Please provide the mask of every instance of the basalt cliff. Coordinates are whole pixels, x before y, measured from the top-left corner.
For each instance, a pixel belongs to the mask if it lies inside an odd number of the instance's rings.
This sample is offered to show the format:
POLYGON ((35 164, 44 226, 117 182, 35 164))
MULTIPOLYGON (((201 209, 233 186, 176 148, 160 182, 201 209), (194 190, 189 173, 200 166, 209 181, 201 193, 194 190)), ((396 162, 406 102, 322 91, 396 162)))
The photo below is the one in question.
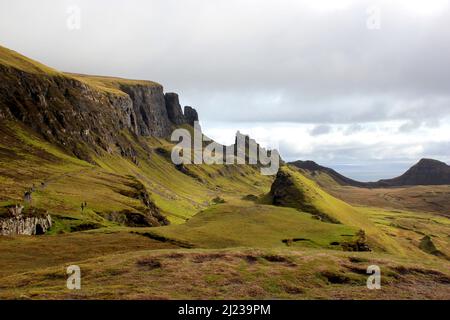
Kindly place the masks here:
POLYGON ((136 138, 149 136, 163 138, 170 135, 174 127, 198 121, 198 115, 194 108, 186 107, 183 114, 177 93, 164 93, 162 85, 149 81, 138 81, 115 78, 62 73, 42 65, 6 48, 0 47, 0 120, 10 120, 19 121, 41 135, 48 141, 57 145, 83 160, 93 161, 88 151, 93 149, 98 153, 104 152, 111 153, 117 150, 124 155, 132 156, 135 152, 123 136, 127 134, 136 138))

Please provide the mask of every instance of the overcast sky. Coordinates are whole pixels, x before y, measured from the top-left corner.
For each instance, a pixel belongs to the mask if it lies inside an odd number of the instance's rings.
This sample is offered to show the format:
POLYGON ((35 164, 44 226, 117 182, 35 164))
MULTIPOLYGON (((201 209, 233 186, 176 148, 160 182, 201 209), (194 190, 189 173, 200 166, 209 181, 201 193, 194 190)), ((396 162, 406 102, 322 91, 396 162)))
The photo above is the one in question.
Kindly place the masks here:
POLYGON ((310 159, 335 168, 351 177, 363 180, 375 180, 397 175, 422 157, 431 157, 450 163, 450 8, 448 0, 358 0, 132 0, 0 0, 0 44, 64 71, 154 80, 164 85, 166 91, 179 92, 183 105, 191 105, 198 109, 205 133, 223 143, 232 143, 237 129, 250 134, 264 145, 277 147, 286 160, 310 159))

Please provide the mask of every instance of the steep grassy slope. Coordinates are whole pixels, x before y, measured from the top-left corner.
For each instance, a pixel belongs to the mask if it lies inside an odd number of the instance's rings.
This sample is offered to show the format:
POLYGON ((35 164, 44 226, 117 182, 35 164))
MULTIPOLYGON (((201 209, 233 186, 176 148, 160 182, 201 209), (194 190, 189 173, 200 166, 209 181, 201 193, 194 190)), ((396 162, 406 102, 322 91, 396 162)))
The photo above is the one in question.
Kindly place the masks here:
POLYGON ((0 206, 22 202, 25 192, 32 190, 33 201, 30 205, 47 210, 56 218, 56 232, 70 230, 75 223, 83 223, 82 228, 108 226, 114 224, 128 216, 144 212, 151 202, 174 223, 181 223, 201 209, 209 206, 212 199, 219 194, 223 196, 266 192, 272 179, 260 176, 256 168, 248 166, 184 166, 182 171, 171 163, 170 155, 173 145, 164 139, 174 127, 167 115, 162 85, 154 82, 106 77, 63 74, 10 50, 0 47, 0 121, 3 134, 0 138, 2 167, 0 177, 3 181, 0 197, 0 206), (83 202, 89 203, 86 209, 80 208, 83 202))
POLYGON ((333 197, 327 193, 313 181, 307 178, 295 169, 288 166, 283 166, 280 170, 275 181, 270 194, 274 204, 283 206, 296 208, 317 215, 318 218, 333 223, 341 223, 358 226, 364 226, 366 221, 355 208, 340 200, 333 197))
POLYGON ((260 176, 256 168, 241 166, 231 166, 227 168, 216 166, 202 166, 189 168, 191 175, 180 172, 166 155, 156 151, 163 149, 169 152, 172 145, 163 140, 152 138, 144 139, 146 150, 138 144, 133 145, 138 151, 137 164, 126 158, 107 155, 94 157, 99 165, 93 165, 70 156, 48 143, 17 123, 6 123, 1 129, 0 143, 1 161, 0 176, 2 181, 0 192, 0 205, 22 203, 25 191, 34 188, 30 205, 47 210, 56 218, 56 233, 61 229, 67 231, 77 223, 107 226, 112 224, 104 218, 106 213, 125 211, 142 211, 142 202, 133 195, 133 185, 137 181, 143 185, 155 203, 172 222, 179 223, 190 217, 200 210, 209 206, 213 198, 220 195, 225 198, 229 195, 241 196, 249 193, 260 194, 268 191, 272 178, 260 176), (88 207, 82 213, 79 205, 83 202, 88 202, 88 207))

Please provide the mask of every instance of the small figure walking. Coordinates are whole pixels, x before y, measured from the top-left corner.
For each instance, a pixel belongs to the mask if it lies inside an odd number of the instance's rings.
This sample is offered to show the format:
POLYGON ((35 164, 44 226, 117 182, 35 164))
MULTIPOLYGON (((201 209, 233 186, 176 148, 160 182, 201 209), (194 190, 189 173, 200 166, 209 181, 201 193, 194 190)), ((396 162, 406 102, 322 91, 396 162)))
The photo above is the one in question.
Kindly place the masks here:
POLYGON ((83 213, 85 206, 85 204, 83 203, 81 203, 81 210, 83 213))

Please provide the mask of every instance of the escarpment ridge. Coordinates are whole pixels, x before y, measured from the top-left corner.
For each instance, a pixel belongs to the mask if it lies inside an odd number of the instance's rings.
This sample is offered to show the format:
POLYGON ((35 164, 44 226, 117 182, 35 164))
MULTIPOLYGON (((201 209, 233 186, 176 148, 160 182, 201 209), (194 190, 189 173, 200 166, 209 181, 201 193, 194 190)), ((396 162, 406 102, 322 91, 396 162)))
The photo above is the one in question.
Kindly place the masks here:
POLYGON ((177 93, 164 93, 163 86, 156 82, 64 73, 52 69, 6 48, 0 46, 0 120, 10 120, 19 121, 44 137, 47 141, 54 143, 81 159, 93 162, 88 151, 113 153, 118 148, 122 153, 130 148, 124 136, 130 135, 136 138, 149 136, 160 138, 168 137, 175 127, 186 124, 191 124, 199 118, 194 108, 186 107, 183 114, 177 93))

